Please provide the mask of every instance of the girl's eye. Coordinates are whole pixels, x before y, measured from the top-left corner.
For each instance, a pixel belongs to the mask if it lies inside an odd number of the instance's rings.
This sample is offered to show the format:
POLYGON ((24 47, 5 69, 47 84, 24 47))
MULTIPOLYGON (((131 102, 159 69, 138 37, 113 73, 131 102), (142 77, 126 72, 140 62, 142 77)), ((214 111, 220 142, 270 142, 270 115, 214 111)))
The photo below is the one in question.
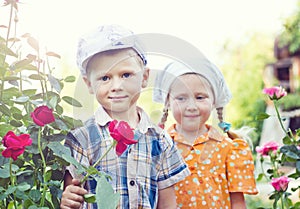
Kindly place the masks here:
POLYGON ((176 97, 175 99, 178 101, 185 101, 187 99, 184 97, 176 97))
POLYGON ((129 73, 124 73, 122 77, 124 78, 128 78, 132 75, 129 73))

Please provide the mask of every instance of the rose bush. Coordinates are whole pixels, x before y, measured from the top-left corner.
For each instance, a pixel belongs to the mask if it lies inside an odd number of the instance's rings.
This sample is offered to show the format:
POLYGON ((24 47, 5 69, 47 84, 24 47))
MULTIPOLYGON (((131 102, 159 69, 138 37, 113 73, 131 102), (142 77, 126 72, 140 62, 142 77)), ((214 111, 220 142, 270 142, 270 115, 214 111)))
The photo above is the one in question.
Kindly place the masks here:
POLYGON ((43 50, 38 41, 28 33, 21 36, 17 36, 16 30, 18 22, 18 13, 19 1, 15 0, 5 0, 3 9, 7 9, 10 15, 8 25, 0 23, 0 146, 0 209, 21 208, 28 208, 32 209, 39 208, 59 208, 59 203, 62 191, 62 185, 65 166, 74 163, 69 151, 62 144, 66 134, 69 130, 83 124, 80 120, 76 120, 64 113, 64 105, 81 106, 79 102, 69 96, 61 94, 63 88, 76 80, 74 76, 68 76, 64 78, 57 78, 54 74, 54 69, 51 61, 61 58, 57 53, 43 50), (25 49, 25 53, 20 49, 25 49))
MULTIPOLYGON (((270 200, 273 200, 273 209, 281 208, 282 209, 296 209, 300 208, 300 201, 293 202, 290 198, 291 194, 290 192, 297 192, 299 197, 299 190, 300 186, 296 185, 288 191, 289 184, 293 179, 297 180, 300 176, 300 151, 299 147, 300 143, 300 129, 293 131, 283 125, 283 121, 285 118, 281 117, 280 108, 278 104, 278 100, 283 100, 284 103, 284 98, 288 93, 281 87, 275 86, 273 87, 264 89, 263 93, 267 95, 269 99, 273 102, 276 113, 275 117, 279 120, 280 125, 285 135, 282 139, 282 145, 280 145, 276 142, 270 141, 266 143, 260 147, 256 147, 256 150, 259 155, 261 163, 262 169, 262 173, 258 176, 257 180, 260 181, 263 177, 273 186, 274 190, 269 197, 270 200), (290 173, 286 173, 283 169, 288 163, 295 166, 290 173), (268 168, 267 170, 264 170, 264 163, 267 159, 268 168)), ((265 113, 261 113, 257 118, 263 120, 272 116, 265 113)))

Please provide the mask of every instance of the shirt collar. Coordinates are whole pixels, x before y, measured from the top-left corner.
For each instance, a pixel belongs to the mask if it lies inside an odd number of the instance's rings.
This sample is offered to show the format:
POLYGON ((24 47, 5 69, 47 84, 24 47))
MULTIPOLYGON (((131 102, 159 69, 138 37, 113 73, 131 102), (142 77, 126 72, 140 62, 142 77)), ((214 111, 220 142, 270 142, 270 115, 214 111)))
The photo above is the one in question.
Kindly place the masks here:
MULTIPOLYGON (((154 128, 153 124, 148 116, 142 108, 138 107, 137 106, 137 111, 139 115, 140 119, 140 120, 135 130, 139 130, 141 133, 145 134, 148 130, 150 128, 154 128)), ((102 106, 99 106, 94 114, 96 123, 100 125, 100 126, 104 126, 109 122, 113 120, 104 109, 102 106)))
MULTIPOLYGON (((208 131, 202 135, 197 138, 194 142, 193 144, 199 144, 208 141, 209 139, 217 141, 222 141, 224 138, 224 136, 215 128, 210 125, 206 125, 206 126, 208 129, 208 131)), ((184 140, 183 136, 179 135, 176 130, 176 126, 174 123, 168 130, 169 133, 172 138, 177 142, 183 143, 186 144, 190 144, 184 140)))

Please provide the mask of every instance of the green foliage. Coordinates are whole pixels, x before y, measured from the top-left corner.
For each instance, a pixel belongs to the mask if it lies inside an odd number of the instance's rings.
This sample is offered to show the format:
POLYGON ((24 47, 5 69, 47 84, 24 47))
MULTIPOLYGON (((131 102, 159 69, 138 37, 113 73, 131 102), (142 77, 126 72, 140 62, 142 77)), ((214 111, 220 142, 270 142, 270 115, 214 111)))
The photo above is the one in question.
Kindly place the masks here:
MULTIPOLYGON (((4 136, 8 131, 12 131, 16 134, 29 134, 33 142, 17 160, 13 161, 0 155, 0 208, 48 208, 52 209, 59 208, 59 204, 62 192, 62 184, 64 173, 64 167, 71 163, 75 163, 68 149, 62 144, 66 134, 69 130, 81 125, 81 121, 77 120, 65 115, 63 106, 69 104, 75 106, 80 106, 79 102, 68 96, 61 96, 61 90, 67 85, 64 83, 71 83, 75 81, 75 76, 68 76, 64 78, 58 78, 53 75, 53 69, 50 62, 51 59, 58 59, 61 57, 56 53, 47 51, 43 53, 38 41, 30 35, 26 34, 20 37, 10 37, 9 34, 16 34, 11 28, 16 28, 17 22, 10 21, 7 26, 1 26, 7 29, 4 37, 0 34, 0 139, 2 140, 4 136), (48 124, 43 127, 38 126, 32 121, 31 114, 39 105, 46 105, 52 109, 55 117, 55 122, 48 124), (29 52, 24 54, 20 49, 26 49, 27 47, 29 52)), ((16 1, 9 1, 6 8, 10 7, 12 15, 18 12, 16 1)), ((0 144, 0 151, 6 149, 0 144)))
POLYGON ((222 51, 222 57, 226 58, 221 68, 224 75, 233 95, 232 100, 226 108, 226 117, 228 121, 233 124, 233 127, 237 128, 246 125, 254 127, 256 131, 256 136, 253 136, 253 143, 254 145, 258 144, 263 122, 256 119, 257 115, 261 112, 264 112, 266 107, 265 101, 260 93, 263 86, 262 74, 266 64, 271 62, 274 60, 273 53, 273 40, 267 35, 258 33, 254 33, 243 43, 234 44, 232 40, 224 44, 224 51, 222 51))
POLYGON ((282 46, 288 45, 289 47, 289 53, 290 51, 292 55, 300 49, 300 0, 298 3, 298 7, 297 7, 292 15, 286 19, 283 25, 283 31, 280 35, 280 40, 279 44, 282 46))
POLYGON ((289 94, 283 98, 284 99, 278 101, 278 103, 282 109, 283 110, 287 111, 290 110, 299 109, 300 107, 300 92, 297 92, 293 94, 289 94))
MULTIPOLYGON (((273 203, 273 209, 280 208, 297 208, 300 203, 299 201, 294 202, 290 199, 291 193, 287 189, 292 178, 293 179, 297 180, 300 176, 300 152, 299 148, 300 142, 300 129, 296 130, 294 134, 290 129, 286 129, 283 124, 283 120, 281 116, 278 108, 280 100, 284 100, 286 96, 280 97, 273 96, 278 94, 278 92, 271 92, 266 93, 273 103, 276 112, 276 116, 278 120, 282 130, 285 134, 281 141, 284 143, 281 147, 277 142, 270 141, 255 150, 260 154, 260 159, 262 171, 257 181, 261 181, 263 176, 274 187, 274 191, 271 192, 269 198, 273 203), (291 172, 284 172, 283 167, 288 164, 295 167, 291 172), (264 162, 266 158, 269 163, 269 168, 264 172, 264 162)), ((299 186, 290 190, 293 192, 299 193, 299 186)), ((277 88, 279 92, 280 90, 277 88)))

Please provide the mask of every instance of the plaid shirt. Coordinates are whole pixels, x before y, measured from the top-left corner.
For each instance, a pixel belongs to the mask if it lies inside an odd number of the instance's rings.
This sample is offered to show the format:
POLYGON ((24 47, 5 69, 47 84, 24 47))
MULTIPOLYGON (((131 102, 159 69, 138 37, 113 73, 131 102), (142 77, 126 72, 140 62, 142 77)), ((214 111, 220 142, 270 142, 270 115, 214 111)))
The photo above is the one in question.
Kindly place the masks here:
MULTIPOLYGON (((119 158, 113 150, 98 164, 97 169, 104 172, 112 177, 111 185, 115 191, 119 193, 121 197, 118 209, 136 209, 140 208, 147 209, 152 209, 157 207, 158 195, 158 190, 166 188, 171 186, 188 176, 190 173, 180 154, 177 150, 172 140, 168 134, 153 124, 142 109, 138 108, 140 117, 140 121, 137 127, 134 131, 138 143, 130 146, 127 149, 119 158)), ((111 145, 113 141, 108 130, 108 122, 112 120, 104 110, 100 107, 92 118, 86 121, 84 126, 69 133, 64 145, 70 148, 73 156, 77 161, 86 166, 94 164, 111 145)), ((96 183, 94 180, 89 180, 85 187, 90 193, 95 193, 96 183)), ((76 173, 74 167, 68 166, 68 170, 74 178, 81 178, 76 173)), ((96 209, 98 205, 94 204, 84 205, 84 208, 96 209)))

